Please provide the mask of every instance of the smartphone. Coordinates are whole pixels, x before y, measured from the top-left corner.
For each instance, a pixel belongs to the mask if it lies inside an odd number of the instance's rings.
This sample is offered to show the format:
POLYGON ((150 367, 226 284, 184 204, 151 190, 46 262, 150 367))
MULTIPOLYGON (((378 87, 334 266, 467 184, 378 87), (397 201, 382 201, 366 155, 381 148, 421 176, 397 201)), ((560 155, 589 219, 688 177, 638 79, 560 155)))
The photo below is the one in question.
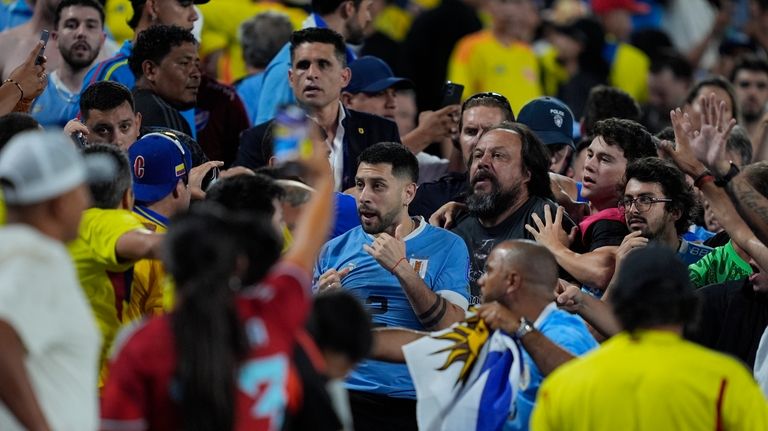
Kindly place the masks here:
POLYGON ((441 107, 446 107, 446 106, 459 104, 461 103, 464 86, 460 84, 454 83, 448 80, 444 85, 442 95, 442 102, 441 107))
POLYGON ((311 121, 304 110, 295 105, 289 105, 279 109, 274 121, 273 142, 273 155, 276 160, 276 167, 280 174, 288 178, 303 177, 304 170, 299 161, 311 157, 313 150, 313 144, 309 134, 311 121))
POLYGON ((71 134, 71 137, 73 141, 74 141, 78 148, 82 149, 86 147, 88 145, 85 137, 83 133, 79 131, 71 134))
POLYGON ((49 38, 49 31, 47 30, 42 30, 41 34, 40 39, 43 43, 43 45, 40 49, 36 58, 35 64, 38 65, 42 63, 46 46, 49 38))

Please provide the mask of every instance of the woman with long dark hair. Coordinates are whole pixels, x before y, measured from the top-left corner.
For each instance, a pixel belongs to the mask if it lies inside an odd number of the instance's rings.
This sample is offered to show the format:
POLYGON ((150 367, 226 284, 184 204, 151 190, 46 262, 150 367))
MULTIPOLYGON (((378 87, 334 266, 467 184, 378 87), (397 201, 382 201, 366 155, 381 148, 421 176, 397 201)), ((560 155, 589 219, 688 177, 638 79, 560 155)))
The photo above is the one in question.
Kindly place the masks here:
POLYGON ((281 241, 266 215, 225 212, 215 209, 195 211, 173 222, 166 238, 166 265, 176 284, 177 307, 168 315, 152 319, 116 343, 116 354, 103 395, 101 429, 106 430, 183 430, 188 431, 275 430, 280 428, 288 399, 292 395, 290 359, 297 331, 304 325, 310 306, 311 270, 320 248, 328 237, 332 217, 331 198, 333 182, 326 156, 319 154, 306 164, 315 179, 315 193, 297 224, 292 248, 279 260, 281 241))

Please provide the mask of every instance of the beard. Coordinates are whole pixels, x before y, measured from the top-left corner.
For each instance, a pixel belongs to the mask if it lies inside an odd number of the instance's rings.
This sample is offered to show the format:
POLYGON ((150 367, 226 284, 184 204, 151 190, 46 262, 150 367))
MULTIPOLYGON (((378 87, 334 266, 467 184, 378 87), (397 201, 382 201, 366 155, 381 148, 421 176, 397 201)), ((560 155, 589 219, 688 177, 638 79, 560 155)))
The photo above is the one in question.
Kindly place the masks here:
POLYGON ((744 109, 742 112, 743 119, 748 123, 753 123, 757 121, 763 116, 764 112, 764 110, 753 110, 755 111, 744 109))
POLYGON ((63 60, 71 67, 76 70, 80 70, 84 68, 89 67, 94 61, 98 55, 99 50, 94 50, 89 46, 90 50, 88 54, 83 57, 74 54, 73 45, 66 49, 60 47, 60 52, 63 60))
POLYGON ((345 41, 350 44, 355 45, 362 44, 365 38, 365 32, 363 28, 359 26, 355 20, 356 14, 355 17, 349 19, 345 24, 345 28, 347 36, 345 41))
POLYGON ((395 221, 400 212, 399 208, 396 208, 383 215, 379 212, 363 205, 358 208, 358 213, 364 233, 365 232, 372 235, 376 235, 390 230, 394 230, 395 226, 395 221), (378 219, 378 223, 367 223, 363 221, 362 213, 365 213, 378 219))
POLYGON ((475 191, 468 197, 466 201, 470 214, 481 219, 491 219, 500 215, 514 204, 520 194, 521 184, 517 183, 504 191, 495 176, 481 170, 475 176, 472 180, 473 187, 477 181, 485 179, 490 181, 492 185, 490 192, 481 192, 475 191))

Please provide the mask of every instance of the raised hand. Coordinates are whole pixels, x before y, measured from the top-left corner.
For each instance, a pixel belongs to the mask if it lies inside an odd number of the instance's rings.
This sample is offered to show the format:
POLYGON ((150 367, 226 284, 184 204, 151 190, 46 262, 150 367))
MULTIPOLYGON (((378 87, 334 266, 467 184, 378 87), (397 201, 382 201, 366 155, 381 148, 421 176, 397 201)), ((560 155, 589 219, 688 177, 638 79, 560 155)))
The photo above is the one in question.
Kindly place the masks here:
POLYGON ((562 220, 564 211, 563 207, 558 206, 553 220, 551 209, 549 205, 544 205, 544 222, 535 212, 532 217, 536 227, 526 224, 525 228, 534 238, 539 243, 551 250, 558 247, 569 247, 575 236, 575 229, 568 233, 562 228, 562 220))
POLYGON ((389 271, 394 273, 398 266, 402 266, 404 261, 407 264, 405 243, 403 239, 404 228, 402 224, 396 227, 395 233, 394 237, 386 233, 379 234, 371 245, 363 245, 364 250, 376 260, 381 266, 389 271))

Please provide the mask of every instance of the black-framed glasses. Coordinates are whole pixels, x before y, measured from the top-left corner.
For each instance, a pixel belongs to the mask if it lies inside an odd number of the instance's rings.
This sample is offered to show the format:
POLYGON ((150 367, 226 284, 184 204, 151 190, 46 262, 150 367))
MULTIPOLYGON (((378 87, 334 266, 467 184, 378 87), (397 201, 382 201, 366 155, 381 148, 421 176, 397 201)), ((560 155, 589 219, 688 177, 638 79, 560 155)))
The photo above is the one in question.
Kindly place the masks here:
POLYGON ((663 202, 671 202, 674 200, 667 198, 658 198, 647 196, 641 196, 633 199, 631 198, 623 198, 618 201, 618 206, 619 210, 623 213, 630 211, 633 204, 639 213, 645 212, 649 210, 653 204, 663 202))
POLYGON ((482 93, 477 93, 471 96, 463 102, 461 109, 463 113, 467 105, 471 101, 481 99, 489 98, 494 100, 500 103, 502 107, 512 113, 513 112, 510 104, 507 98, 499 93, 493 92, 480 92, 482 93))

